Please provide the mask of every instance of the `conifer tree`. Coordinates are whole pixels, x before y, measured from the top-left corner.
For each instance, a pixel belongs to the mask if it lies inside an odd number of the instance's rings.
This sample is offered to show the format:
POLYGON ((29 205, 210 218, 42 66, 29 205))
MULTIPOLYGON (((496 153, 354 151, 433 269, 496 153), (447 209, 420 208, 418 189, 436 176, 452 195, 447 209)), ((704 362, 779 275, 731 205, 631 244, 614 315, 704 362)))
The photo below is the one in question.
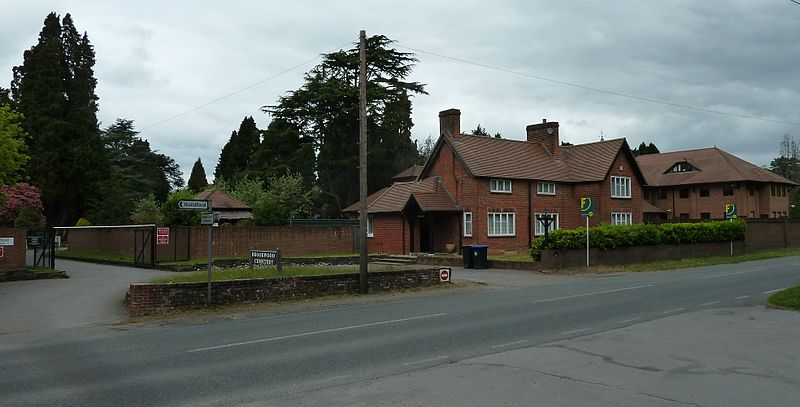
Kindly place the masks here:
POLYGON ((208 185, 206 175, 201 159, 198 157, 197 161, 194 164, 188 182, 188 188, 193 192, 197 193, 203 191, 208 185))
POLYGON ((257 128, 252 115, 244 118, 241 123, 238 131, 233 131, 229 140, 223 148, 215 171, 215 179, 224 181, 233 184, 246 175, 248 167, 251 167, 251 161, 260 143, 260 132, 257 128))
POLYGON ((96 81, 93 71, 95 56, 87 35, 78 33, 69 14, 60 21, 54 12, 46 17, 36 45, 24 53, 23 64, 13 69, 14 76, 11 89, 13 107, 24 116, 23 127, 29 136, 28 147, 31 158, 27 166, 26 172, 32 183, 40 187, 44 195, 45 213, 49 223, 62 225, 72 225, 88 207, 90 201, 97 198, 99 182, 108 170, 102 156, 102 148, 96 115, 97 111, 96 81))

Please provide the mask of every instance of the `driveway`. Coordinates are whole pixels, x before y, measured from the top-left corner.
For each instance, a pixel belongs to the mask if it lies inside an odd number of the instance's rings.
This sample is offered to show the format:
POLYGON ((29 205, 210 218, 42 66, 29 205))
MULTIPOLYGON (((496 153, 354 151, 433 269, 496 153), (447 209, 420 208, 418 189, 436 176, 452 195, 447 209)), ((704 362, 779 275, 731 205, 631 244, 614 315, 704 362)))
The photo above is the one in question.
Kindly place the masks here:
POLYGON ((130 284, 136 282, 144 282, 170 274, 164 271, 106 265, 57 259, 56 268, 67 272, 69 279, 38 280, 0 283, 0 335, 78 327, 87 325, 109 323, 128 319, 128 314, 124 302, 125 294, 130 284))

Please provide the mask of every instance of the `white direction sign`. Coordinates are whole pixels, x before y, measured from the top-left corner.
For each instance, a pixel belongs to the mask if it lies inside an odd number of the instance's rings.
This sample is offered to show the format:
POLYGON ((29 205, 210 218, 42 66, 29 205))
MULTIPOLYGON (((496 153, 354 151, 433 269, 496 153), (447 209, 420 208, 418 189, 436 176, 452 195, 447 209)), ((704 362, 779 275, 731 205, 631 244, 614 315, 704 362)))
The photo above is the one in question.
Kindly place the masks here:
POLYGON ((179 200, 178 205, 179 209, 190 210, 202 210, 206 211, 210 210, 210 204, 208 200, 179 200))
POLYGON ((14 246, 14 238, 12 237, 0 237, 0 246, 14 246))

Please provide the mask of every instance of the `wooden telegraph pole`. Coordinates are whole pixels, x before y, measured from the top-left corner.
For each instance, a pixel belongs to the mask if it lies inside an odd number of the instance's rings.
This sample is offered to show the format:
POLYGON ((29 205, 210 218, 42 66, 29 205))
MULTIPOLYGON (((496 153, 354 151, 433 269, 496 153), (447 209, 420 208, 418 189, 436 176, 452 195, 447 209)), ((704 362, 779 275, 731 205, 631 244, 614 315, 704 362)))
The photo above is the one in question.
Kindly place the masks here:
POLYGON ((359 76, 359 162, 360 184, 360 214, 359 233, 360 265, 360 294, 368 294, 367 221, 368 223, 367 204, 367 138, 366 95, 366 71, 365 30, 361 30, 359 38, 360 69, 359 76))

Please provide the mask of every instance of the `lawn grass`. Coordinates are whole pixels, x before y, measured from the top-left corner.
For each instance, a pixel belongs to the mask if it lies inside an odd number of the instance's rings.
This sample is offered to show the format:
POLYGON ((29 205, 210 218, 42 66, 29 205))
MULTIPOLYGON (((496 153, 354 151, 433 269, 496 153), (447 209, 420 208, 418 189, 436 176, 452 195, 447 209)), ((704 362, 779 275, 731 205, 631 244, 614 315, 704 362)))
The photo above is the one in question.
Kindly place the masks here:
POLYGON ((612 266, 623 271, 631 271, 635 272, 648 271, 656 271, 699 267, 726 264, 731 264, 759 260, 790 256, 800 256, 800 246, 791 248, 768 250, 749 252, 744 254, 732 256, 717 256, 701 258, 689 258, 657 261, 629 264, 618 265, 612 266))
POLYGON ((767 301, 769 304, 781 307, 800 311, 800 286, 795 286, 776 293, 770 296, 767 301))
MULTIPOLYGON (((358 266, 315 266, 285 265, 280 275, 275 267, 263 267, 250 269, 246 267, 242 268, 236 268, 212 270, 212 281, 227 281, 241 279, 261 279, 292 276, 305 276, 324 275, 345 274, 358 272, 358 266)), ((206 282, 208 278, 207 270, 195 271, 197 272, 185 273, 157 279, 151 282, 155 284, 183 283, 192 282, 206 282)))

